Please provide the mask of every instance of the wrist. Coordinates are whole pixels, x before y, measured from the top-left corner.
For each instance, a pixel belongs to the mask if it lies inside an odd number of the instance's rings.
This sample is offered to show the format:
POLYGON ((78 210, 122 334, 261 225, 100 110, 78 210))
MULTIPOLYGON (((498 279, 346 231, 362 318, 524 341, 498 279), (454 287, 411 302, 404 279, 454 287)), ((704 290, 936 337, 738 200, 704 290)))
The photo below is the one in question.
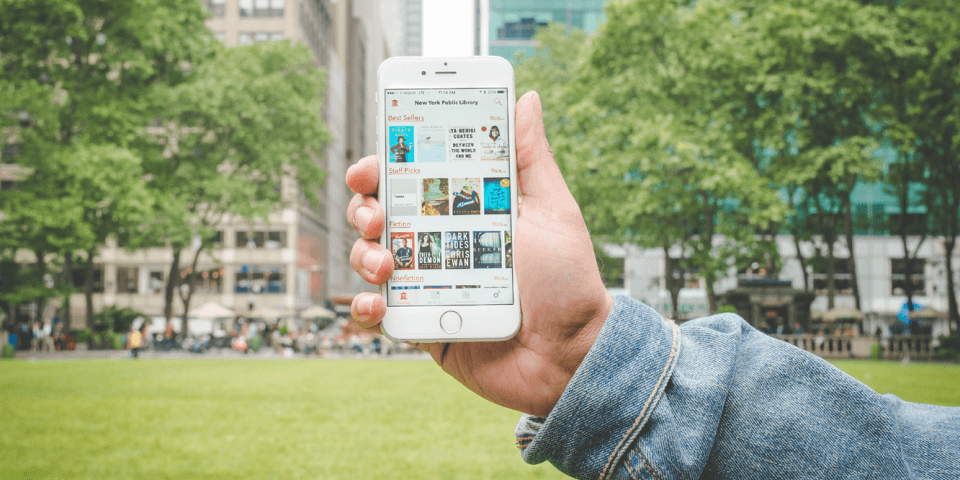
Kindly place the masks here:
POLYGON ((544 372, 544 378, 550 379, 548 385, 549 393, 543 397, 548 400, 536 411, 526 412, 546 418, 551 412, 596 341, 613 307, 613 298, 604 290, 596 302, 584 309, 580 320, 574 323, 577 325, 556 343, 557 347, 549 372, 544 372))

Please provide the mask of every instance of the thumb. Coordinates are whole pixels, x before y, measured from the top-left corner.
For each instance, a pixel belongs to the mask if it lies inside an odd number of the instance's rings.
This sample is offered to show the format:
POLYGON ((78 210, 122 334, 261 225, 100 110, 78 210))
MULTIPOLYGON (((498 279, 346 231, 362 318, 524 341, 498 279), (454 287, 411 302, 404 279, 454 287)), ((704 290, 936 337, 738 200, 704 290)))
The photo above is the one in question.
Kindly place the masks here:
POLYGON ((516 105, 517 145, 519 186, 521 194, 525 197, 549 197, 559 195, 570 196, 569 191, 557 166, 547 140, 544 128, 542 106, 537 92, 531 91, 522 96, 516 105))

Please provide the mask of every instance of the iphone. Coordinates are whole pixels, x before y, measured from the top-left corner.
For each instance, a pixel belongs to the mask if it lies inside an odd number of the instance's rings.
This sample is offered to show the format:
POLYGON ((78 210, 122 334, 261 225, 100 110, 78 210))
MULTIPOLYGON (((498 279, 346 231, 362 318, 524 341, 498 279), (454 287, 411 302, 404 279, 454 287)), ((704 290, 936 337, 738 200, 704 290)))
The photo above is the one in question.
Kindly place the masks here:
POLYGON ((394 340, 412 342, 495 341, 509 339, 519 330, 521 319, 513 252, 518 201, 515 137, 515 90, 512 64, 499 57, 434 58, 430 57, 394 57, 382 63, 378 71, 378 155, 380 159, 379 198, 386 213, 386 225, 380 241, 393 255, 394 273, 380 289, 388 307, 381 325, 385 335, 394 340))

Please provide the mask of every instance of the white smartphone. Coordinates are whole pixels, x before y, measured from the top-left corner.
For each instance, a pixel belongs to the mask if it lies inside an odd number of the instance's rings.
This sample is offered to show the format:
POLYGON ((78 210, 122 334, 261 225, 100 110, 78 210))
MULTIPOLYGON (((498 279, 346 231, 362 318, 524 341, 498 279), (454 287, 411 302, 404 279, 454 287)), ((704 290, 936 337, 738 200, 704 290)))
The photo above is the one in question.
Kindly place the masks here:
POLYGON ((518 211, 517 170, 515 142, 515 85, 512 64, 499 57, 436 58, 432 57, 394 57, 383 62, 378 69, 378 155, 380 159, 379 197, 387 218, 381 244, 393 254, 394 273, 381 288, 387 307, 381 330, 392 340, 410 342, 500 341, 513 337, 520 328, 521 317, 512 246, 518 211))

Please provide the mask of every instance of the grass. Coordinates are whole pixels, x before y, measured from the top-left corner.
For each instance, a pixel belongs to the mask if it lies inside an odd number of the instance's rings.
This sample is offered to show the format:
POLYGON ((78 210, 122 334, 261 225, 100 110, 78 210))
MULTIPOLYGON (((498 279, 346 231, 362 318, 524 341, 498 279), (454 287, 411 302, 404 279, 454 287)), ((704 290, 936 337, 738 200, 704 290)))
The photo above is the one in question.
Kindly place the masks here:
MULTIPOLYGON (((0 478, 305 478, 346 479, 391 478, 444 479, 503 478, 533 479, 565 478, 549 465, 529 466, 521 461, 512 433, 518 413, 491 404, 473 395, 429 362, 363 361, 201 360, 91 361, 67 362, 0 362, 0 478)), ((891 392, 907 400, 960 406, 960 366, 851 361, 834 363, 881 393, 891 392)))
POLYGON ((899 362, 879 361, 847 360, 830 362, 836 366, 881 394, 891 393, 906 401, 947 406, 960 406, 960 365, 952 364, 936 364, 914 363, 903 365, 899 362))

